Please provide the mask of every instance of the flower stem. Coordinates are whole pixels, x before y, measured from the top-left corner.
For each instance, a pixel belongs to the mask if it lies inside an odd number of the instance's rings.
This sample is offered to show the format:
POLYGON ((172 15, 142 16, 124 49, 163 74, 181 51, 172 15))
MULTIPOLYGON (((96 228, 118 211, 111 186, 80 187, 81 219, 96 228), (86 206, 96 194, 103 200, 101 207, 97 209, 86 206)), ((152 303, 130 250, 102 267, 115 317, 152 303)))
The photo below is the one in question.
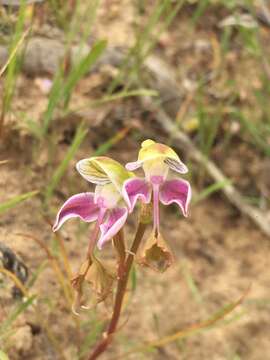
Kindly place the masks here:
POLYGON ((118 280, 117 289, 114 305, 112 316, 106 332, 105 333, 102 340, 97 344, 93 351, 88 358, 88 360, 94 360, 98 358, 107 348, 113 340, 113 336, 116 330, 120 316, 124 297, 126 290, 127 285, 130 271, 134 260, 134 256, 137 252, 147 226, 147 224, 139 223, 135 237, 128 256, 125 262, 123 276, 118 280))
POLYGON ((118 276, 119 278, 123 277, 123 276, 125 269, 126 251, 124 237, 124 233, 122 228, 116 235, 113 239, 113 244, 116 250, 118 258, 118 276))

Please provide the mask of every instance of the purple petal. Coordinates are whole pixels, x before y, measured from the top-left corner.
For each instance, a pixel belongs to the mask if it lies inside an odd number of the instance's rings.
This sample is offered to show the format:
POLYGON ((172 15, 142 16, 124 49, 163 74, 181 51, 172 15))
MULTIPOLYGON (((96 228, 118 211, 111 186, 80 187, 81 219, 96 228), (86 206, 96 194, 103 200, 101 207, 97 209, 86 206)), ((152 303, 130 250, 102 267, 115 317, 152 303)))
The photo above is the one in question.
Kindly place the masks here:
POLYGON ((99 212, 99 208, 94 202, 94 194, 89 192, 85 193, 80 193, 73 196, 68 199, 63 205, 59 211, 57 215, 55 223, 53 227, 53 231, 57 231, 62 225, 65 221, 69 219, 75 217, 80 217, 83 221, 88 222, 95 221, 98 217, 99 212))
POLYGON ((184 216, 187 216, 187 212, 189 203, 191 198, 191 188, 189 182, 181 179, 176 179, 172 180, 169 180, 164 183, 160 190, 160 200, 164 205, 168 205, 174 202, 178 204, 182 211, 184 216))
POLYGON ((171 169, 179 173, 184 174, 188 172, 188 168, 187 167, 184 163, 179 160, 178 160, 171 158, 167 158, 165 161, 165 162, 170 168, 171 169))
POLYGON ((132 212, 136 203, 138 199, 140 199, 145 203, 149 203, 151 199, 151 188, 148 183, 144 179, 136 178, 132 178, 125 181, 123 186, 122 193, 125 200, 128 206, 130 212, 132 212))
POLYGON ((128 215, 128 211, 127 208, 116 208, 112 210, 111 211, 107 219, 107 220, 100 225, 101 235, 97 245, 100 250, 103 247, 104 243, 113 238, 119 231, 122 228, 126 221, 128 215))
POLYGON ((139 168, 143 165, 143 161, 139 161, 139 160, 135 162, 130 162, 125 165, 127 166, 125 166, 127 170, 132 171, 133 171, 139 168))

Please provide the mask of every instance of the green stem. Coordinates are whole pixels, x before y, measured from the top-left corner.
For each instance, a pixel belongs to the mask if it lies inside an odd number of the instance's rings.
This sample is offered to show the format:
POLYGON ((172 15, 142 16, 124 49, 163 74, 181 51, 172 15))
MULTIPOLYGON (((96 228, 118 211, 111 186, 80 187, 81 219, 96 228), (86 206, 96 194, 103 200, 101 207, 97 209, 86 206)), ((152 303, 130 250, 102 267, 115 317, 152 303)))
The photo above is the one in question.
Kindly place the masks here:
POLYGON ((103 338, 96 346, 93 351, 88 358, 88 360, 94 360, 98 358, 108 347, 113 340, 113 336, 116 330, 120 316, 124 297, 125 294, 131 268, 134 260, 134 256, 137 252, 145 231, 147 226, 146 224, 139 223, 135 237, 128 256, 125 262, 123 276, 118 279, 117 289, 113 311, 111 319, 106 332, 103 338))

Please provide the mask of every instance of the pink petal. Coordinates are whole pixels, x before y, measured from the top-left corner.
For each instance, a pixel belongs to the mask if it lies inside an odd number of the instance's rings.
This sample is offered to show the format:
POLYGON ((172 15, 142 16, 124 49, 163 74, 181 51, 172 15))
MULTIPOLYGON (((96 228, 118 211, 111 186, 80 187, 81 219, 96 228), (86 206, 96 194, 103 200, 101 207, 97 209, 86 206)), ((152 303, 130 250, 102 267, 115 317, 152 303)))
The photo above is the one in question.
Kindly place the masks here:
POLYGON ((157 235, 159 233, 160 221, 159 203, 159 202, 160 184, 153 184, 153 201, 154 219, 154 230, 157 235))
POLYGON ((119 231, 122 228, 126 221, 128 215, 128 211, 127 208, 115 208, 110 212, 108 217, 107 220, 100 225, 101 235, 97 245, 100 250, 103 247, 104 243, 113 238, 119 231))
POLYGON ((123 186, 122 193, 123 197, 127 204, 130 212, 132 212, 136 203, 138 199, 140 199, 145 203, 149 203, 151 199, 151 188, 148 183, 144 179, 136 178, 132 178, 125 181, 123 186))
POLYGON ((174 202, 178 204, 182 211, 184 216, 187 216, 187 212, 189 203, 191 198, 191 188, 189 182, 181 179, 175 179, 173 180, 169 180, 165 182, 162 186, 160 190, 160 201, 165 205, 169 205, 174 202))
POLYGON ((132 171, 133 171, 141 167, 142 167, 143 163, 143 161, 138 161, 140 160, 133 162, 131 162, 127 163, 125 167, 126 167, 127 170, 132 171))
POLYGON ((89 192, 85 193, 80 193, 73 196, 68 199, 63 205, 59 211, 57 215, 55 223, 53 227, 53 231, 57 231, 62 225, 65 221, 69 219, 74 217, 78 217, 82 219, 82 220, 86 222, 90 222, 95 221, 98 217, 99 212, 99 208, 94 202, 94 194, 89 192))
POLYGON ((188 172, 188 168, 187 167, 184 163, 179 160, 178 160, 171 158, 167 158, 165 161, 165 162, 170 168, 171 169, 179 173, 184 174, 188 172))

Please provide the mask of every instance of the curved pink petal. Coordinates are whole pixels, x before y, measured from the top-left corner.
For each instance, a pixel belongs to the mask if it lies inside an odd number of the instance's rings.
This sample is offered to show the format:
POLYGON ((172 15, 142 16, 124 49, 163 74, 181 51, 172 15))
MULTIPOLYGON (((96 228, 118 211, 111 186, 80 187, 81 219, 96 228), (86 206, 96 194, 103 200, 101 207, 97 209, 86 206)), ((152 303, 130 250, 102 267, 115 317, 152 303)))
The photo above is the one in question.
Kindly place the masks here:
POLYGON ((123 197, 127 204, 129 209, 129 212, 132 212, 135 206, 138 199, 140 199, 145 203, 149 203, 151 199, 151 188, 149 184, 146 180, 138 178, 132 178, 125 181, 122 189, 122 193, 123 197))
POLYGON ((183 213, 184 216, 187 216, 188 205, 189 205, 191 198, 191 187, 188 181, 181 179, 176 179, 172 180, 169 180, 164 183, 160 189, 159 197, 161 202, 165 205, 169 205, 172 203, 177 203, 181 209, 183 213))
POLYGON ((184 174, 188 172, 188 168, 187 167, 182 161, 171 158, 167 157, 169 158, 166 158, 165 162, 170 168, 171 169, 179 173, 184 174))
POLYGON ((133 171, 141 167, 142 167, 143 163, 143 161, 138 161, 140 160, 134 162, 130 162, 125 165, 125 166, 127 170, 132 171, 133 171))
POLYGON ((90 192, 85 193, 80 193, 73 196, 68 199, 63 205, 60 209, 56 217, 56 220, 53 229, 54 232, 58 230, 66 220, 75 217, 80 217, 83 221, 87 222, 91 222, 97 220, 99 212, 99 208, 94 202, 94 194, 90 192))
POLYGON ((126 221, 128 215, 128 211, 127 208, 115 208, 110 212, 108 217, 107 220, 100 225, 101 235, 97 245, 100 250, 103 247, 104 243, 113 238, 119 231, 122 228, 126 221))

